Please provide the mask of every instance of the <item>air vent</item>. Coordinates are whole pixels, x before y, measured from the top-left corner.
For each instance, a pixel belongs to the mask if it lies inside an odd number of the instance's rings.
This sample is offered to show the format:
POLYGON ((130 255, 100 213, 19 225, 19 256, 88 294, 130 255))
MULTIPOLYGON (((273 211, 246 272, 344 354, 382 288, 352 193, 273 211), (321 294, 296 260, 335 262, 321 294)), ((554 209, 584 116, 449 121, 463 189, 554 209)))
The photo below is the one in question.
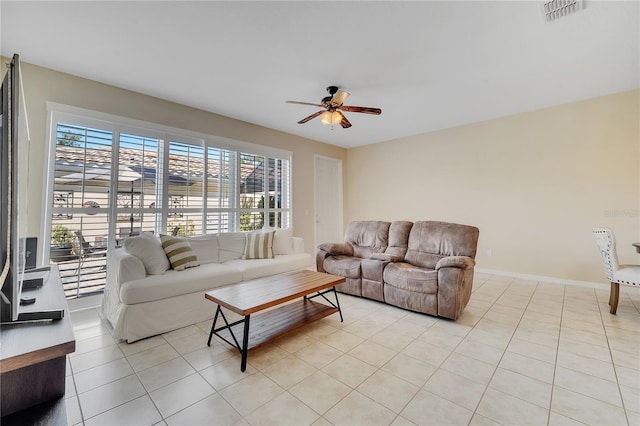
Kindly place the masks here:
POLYGON ((545 22, 550 22, 579 11, 582 7, 583 0, 553 0, 548 2, 543 3, 542 8, 543 18, 545 22))

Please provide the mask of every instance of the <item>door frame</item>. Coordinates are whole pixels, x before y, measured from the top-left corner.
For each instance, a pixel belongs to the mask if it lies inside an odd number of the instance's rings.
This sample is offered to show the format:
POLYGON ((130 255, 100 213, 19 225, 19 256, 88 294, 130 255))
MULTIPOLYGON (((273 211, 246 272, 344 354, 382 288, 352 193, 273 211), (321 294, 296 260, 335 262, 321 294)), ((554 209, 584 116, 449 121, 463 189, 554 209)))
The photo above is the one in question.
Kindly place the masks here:
POLYGON ((314 219, 313 217, 314 225, 314 246, 317 247, 321 242, 318 241, 317 228, 318 190, 319 181, 317 165, 318 160, 322 160, 335 162, 339 166, 340 172, 338 175, 338 181, 339 187, 337 196, 338 200, 337 210, 340 212, 338 220, 339 232, 341 233, 344 228, 344 184, 343 175, 344 171, 343 166, 343 160, 341 159, 315 154, 314 157, 314 219))

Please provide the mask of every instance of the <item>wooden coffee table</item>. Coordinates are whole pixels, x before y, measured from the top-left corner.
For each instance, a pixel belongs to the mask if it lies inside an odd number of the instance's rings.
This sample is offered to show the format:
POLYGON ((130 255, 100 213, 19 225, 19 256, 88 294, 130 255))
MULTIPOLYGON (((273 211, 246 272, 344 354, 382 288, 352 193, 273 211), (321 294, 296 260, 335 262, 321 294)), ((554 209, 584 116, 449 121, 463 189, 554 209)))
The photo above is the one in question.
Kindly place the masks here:
POLYGON ((206 298, 218 304, 207 344, 210 345, 213 333, 229 344, 238 348, 241 354, 241 371, 246 371, 247 352, 295 330, 309 323, 316 321, 334 313, 338 312, 342 323, 343 319, 335 286, 346 281, 343 277, 307 270, 302 270, 248 281, 204 293, 206 298), (229 323, 221 308, 226 308, 244 317, 241 321, 229 323), (310 300, 317 297, 324 299, 327 303, 322 303, 310 300), (223 319, 224 325, 216 327, 219 316, 223 319), (333 293, 335 303, 326 297, 327 293, 333 293), (265 310, 253 319, 252 314, 265 310), (241 345, 236 336, 243 336, 241 345))

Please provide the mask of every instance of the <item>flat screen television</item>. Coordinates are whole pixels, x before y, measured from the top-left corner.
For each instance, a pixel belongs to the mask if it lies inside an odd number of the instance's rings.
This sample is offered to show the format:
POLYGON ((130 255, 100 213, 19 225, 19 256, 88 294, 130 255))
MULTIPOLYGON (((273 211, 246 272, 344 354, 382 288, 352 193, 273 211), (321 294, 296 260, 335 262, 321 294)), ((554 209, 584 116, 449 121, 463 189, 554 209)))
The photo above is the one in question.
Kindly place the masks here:
POLYGON ((26 116, 20 116, 25 112, 21 108, 21 86, 19 57, 16 53, 7 68, 2 84, 0 105, 2 116, 1 121, 0 164, 0 280, 2 284, 0 296, 0 318, 2 322, 18 321, 21 289, 25 266, 25 254, 26 202, 28 171, 28 158, 29 142, 26 129, 26 116))

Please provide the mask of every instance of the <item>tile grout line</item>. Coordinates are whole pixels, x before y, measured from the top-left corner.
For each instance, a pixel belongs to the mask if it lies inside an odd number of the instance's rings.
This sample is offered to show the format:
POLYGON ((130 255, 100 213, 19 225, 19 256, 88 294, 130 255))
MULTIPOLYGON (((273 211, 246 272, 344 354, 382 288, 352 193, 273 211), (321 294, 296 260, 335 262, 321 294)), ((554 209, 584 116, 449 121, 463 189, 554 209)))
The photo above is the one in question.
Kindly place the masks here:
MULTIPOLYGON (((622 384, 619 380, 619 376, 620 372, 613 361, 613 349, 610 340, 614 335, 610 333, 618 330, 622 331, 631 330, 630 326, 627 322, 627 317, 620 319, 621 322, 615 322, 613 325, 605 326, 605 318, 606 320, 605 310, 602 309, 605 305, 600 306, 599 295, 599 290, 595 289, 589 292, 581 292, 575 295, 580 296, 576 300, 577 304, 567 303, 572 301, 568 299, 569 290, 567 286, 563 285, 562 294, 562 302, 560 308, 559 328, 557 335, 556 344, 557 344, 555 356, 553 363, 554 363, 550 397, 547 416, 547 424, 550 424, 553 413, 560 414, 551 410, 554 399, 554 390, 557 385, 556 380, 558 377, 558 363, 560 346, 560 342, 563 338, 562 331, 566 329, 574 329, 571 327, 563 327, 563 324, 573 318, 573 313, 580 313, 580 306, 587 306, 583 304, 595 297, 595 301, 598 306, 600 321, 598 321, 604 330, 604 336, 609 354, 610 362, 614 369, 614 375, 618 390, 619 395, 622 403, 622 407, 615 405, 596 397, 576 392, 577 393, 584 396, 595 399, 598 401, 606 403, 618 409, 622 408, 625 414, 626 421, 628 424, 630 418, 631 412, 627 410, 625 402, 622 393, 622 384), (591 297, 587 294, 582 298, 583 293, 591 293, 591 297)), ((536 282, 532 290, 529 295, 527 303, 523 308, 516 308, 521 310, 517 323, 518 324, 513 325, 513 331, 511 332, 504 348, 501 352, 494 355, 500 355, 492 374, 479 399, 472 412, 471 421, 476 414, 478 415, 477 410, 489 387, 491 382, 495 376, 498 368, 500 368, 500 363, 506 354, 507 351, 510 344, 516 340, 515 335, 530 307, 538 306, 538 302, 534 304, 534 300, 538 300, 536 296, 537 291, 541 291, 540 295, 541 296, 543 303, 549 293, 545 291, 545 289, 540 282, 536 282)), ((450 358, 452 354, 456 351, 469 335, 469 333, 475 329, 479 322, 485 319, 490 320, 487 317, 492 309, 494 309, 497 305, 501 306, 510 307, 510 305, 504 305, 498 302, 501 298, 515 290, 519 290, 521 286, 514 281, 514 280, 507 282, 503 290, 492 297, 492 301, 487 308, 484 300, 480 299, 478 300, 483 302, 477 310, 482 309, 485 311, 479 317, 469 318, 474 320, 472 326, 470 320, 468 324, 461 324, 466 327, 470 327, 461 339, 452 348, 449 352, 445 359, 435 368, 434 374, 446 360, 450 358)), ((388 364, 390 360, 388 360, 380 366, 375 366, 375 370, 364 379, 358 383, 361 383, 354 387, 346 385, 351 389, 344 398, 342 398, 331 407, 326 410, 324 414, 318 413, 294 395, 287 389, 284 388, 277 383, 269 376, 261 370, 256 370, 279 387, 282 388, 284 392, 278 396, 276 398, 284 394, 285 392, 290 395, 320 416, 316 420, 322 419, 328 422, 328 421, 325 415, 337 405, 341 403, 346 398, 353 393, 354 390, 364 397, 368 400, 371 400, 394 413, 394 423, 399 419, 404 419, 401 414, 404 409, 415 399, 415 393, 406 404, 397 412, 391 409, 374 399, 361 392, 358 387, 373 375, 383 371, 384 366, 388 364)), ((430 324, 425 328, 414 338, 413 334, 407 335, 412 339, 408 339, 409 343, 402 348, 404 349, 397 350, 394 348, 389 347, 394 353, 391 359, 395 358, 399 354, 409 345, 419 340, 419 337, 423 335, 439 323, 439 319, 436 319, 436 321, 430 324)), ((78 409, 80 410, 80 418, 83 425, 85 421, 84 416, 80 402, 80 396, 77 391, 76 374, 70 362, 69 363, 69 369, 73 380, 73 386, 76 392, 75 397, 75 401, 78 405, 78 409)), ((378 333, 388 329, 407 316, 406 315, 400 318, 394 318, 392 323, 386 324, 385 326, 372 336, 369 336, 360 343, 369 342, 373 342, 373 339, 378 333)), ((485 287, 490 290, 504 286, 505 282, 496 281, 495 286, 489 277, 480 284, 476 289, 477 290, 484 288, 487 283, 492 284, 485 287)), ((207 395, 207 396, 184 407, 172 414, 172 416, 194 405, 211 396, 212 395, 207 395)), ((167 340, 162 336, 163 342, 168 344, 171 347, 175 349, 176 342, 172 337, 172 341, 167 340)), ((426 391, 424 387, 425 387, 432 375, 430 375, 423 384, 419 387, 418 392, 422 391, 426 391)), ((633 336, 626 336, 622 334, 620 338, 624 340, 629 340, 629 342, 633 342, 634 340, 633 336)), ((247 416, 264 406, 270 403, 273 399, 268 401, 251 411, 247 416)), ((161 421, 166 421, 165 417, 160 412, 152 399, 153 406, 160 415, 163 420, 161 421)), ((199 374, 202 379, 208 382, 204 377, 202 373, 203 370, 194 369, 195 373, 199 374)), ((637 308, 630 297, 624 301, 629 305, 629 301, 636 311, 637 308)), ((578 331, 583 331, 586 333, 596 333, 591 329, 584 328, 586 329, 575 329, 578 331)), ((178 356, 188 364, 191 365, 190 361, 186 361, 185 354, 178 353, 178 356)), ((517 298, 521 292, 517 291, 513 295, 515 298, 514 303, 520 303, 517 298)), ((150 398, 150 395, 145 386, 143 386, 145 393, 139 397, 140 398, 146 395, 150 398)), ((231 407, 236 414, 242 419, 246 417, 239 414, 235 408, 231 404, 231 407)), ((324 337, 318 338, 314 337, 313 342, 323 342, 324 337)), ((129 361, 129 355, 123 353, 127 363, 131 368, 131 364, 129 361)), ((574 326, 579 326, 580 318, 579 314, 576 318, 574 326)), ((219 394, 218 390, 209 383, 209 384, 213 389, 213 394, 219 394)), ((367 315, 372 315, 377 311, 379 311, 380 307, 372 311, 367 313, 367 315)), ((468 410, 470 409, 452 401, 449 402, 468 410)), ((401 377, 393 375, 404 382, 411 383, 401 377)), ((87 336, 83 340, 92 338, 89 333, 83 333, 87 336)), ((506 310, 503 312, 498 312, 511 315, 513 313, 506 310)), ((140 381, 139 372, 133 371, 133 372, 140 381)), ((118 405, 118 407, 122 405, 137 399, 137 398, 133 398, 132 400, 118 405)), ((88 324, 89 322, 82 319, 81 320, 80 326, 86 322, 88 324)), ((578 335, 576 339, 577 343, 582 343, 578 335)), ((343 328, 333 327, 336 328, 336 332, 343 330, 343 328)), ((322 369, 317 368, 314 366, 315 371, 322 371, 322 369)), ((563 386, 558 386, 558 390, 565 389, 563 386)), ((517 396, 511 394, 507 394, 513 397, 519 399, 517 396)), ((549 331, 543 328, 540 333, 549 331)), ((106 411, 114 410, 117 407, 113 407, 106 411)), ((104 319, 100 317, 102 327, 104 319)), ((298 356, 288 351, 289 355, 298 356)), ((104 414, 104 412, 95 415, 94 417, 104 414)), ((505 318, 505 322, 512 322, 507 320, 510 318, 505 318)), ((537 405, 526 400, 521 399, 532 404, 537 405)), ((530 331, 536 331, 535 327, 530 331)), ((343 352, 342 355, 346 354, 349 352, 343 352)), ((532 325, 535 326, 535 319, 532 325)), ((487 293, 487 298, 491 294, 487 293)), ((538 313, 535 311, 530 311, 533 313, 538 313)), ((568 339, 573 340, 570 336, 568 339)), ((472 356, 471 358, 479 359, 472 356)), ((448 399, 441 397, 442 398, 448 401, 448 399)), ((589 312, 591 312, 591 308, 589 308, 589 312)), ((547 315, 542 312, 540 314, 547 315)), ((362 315, 359 319, 366 315, 362 315)), ((498 330, 502 330, 501 326, 498 330)), ((599 358, 595 358, 594 359, 599 360, 599 358)), ((542 317, 541 317, 546 322, 546 320, 542 317)), ((92 346, 88 345, 86 346, 90 347, 92 346)), ((100 350, 100 348, 94 350, 100 350)), ((572 417, 568 416, 566 417, 570 418, 572 417)), ((96 341, 95 343, 100 343, 96 341)), ((443 341, 442 343, 447 343, 443 341)))
MULTIPOLYGON (((491 376, 488 383, 484 385, 484 389, 474 409, 472 410, 457 403, 458 402, 451 401, 438 395, 437 396, 446 400, 458 406, 467 410, 472 411, 472 415, 469 421, 470 423, 477 412, 477 409, 488 388, 492 378, 499 365, 499 360, 498 363, 495 367, 494 371, 491 376)), ((499 298, 505 294, 508 289, 512 284, 514 279, 511 279, 499 295, 495 298, 494 302, 492 302, 490 307, 484 312, 480 318, 474 325, 471 329, 475 329, 475 327, 486 315, 496 303, 499 298)), ((437 369, 440 369, 442 364, 454 353, 456 348, 462 343, 469 333, 467 333, 463 339, 451 350, 451 352, 439 366, 437 366, 437 369)), ((433 394, 433 393, 428 390, 424 389, 426 382, 419 388, 433 394)), ((486 279, 478 289, 482 288, 490 279, 486 279)), ((502 351, 503 353, 500 359, 504 356, 504 352, 506 352, 506 346, 505 349, 502 351)), ((468 380, 478 383, 473 380, 469 379, 468 380)), ((411 401, 416 397, 414 396, 410 401, 411 401)), ((515 329, 512 334, 512 336, 515 332, 515 329)), ((471 357, 471 358, 475 360, 475 358, 471 357)), ((476 361, 481 361, 480 359, 476 361)))
MULTIPOLYGON (((324 417, 328 412, 339 404, 355 391, 357 392, 364 397, 370 400, 395 414, 394 421, 400 416, 400 413, 396 413, 392 410, 376 401, 373 400, 366 395, 362 394, 362 393, 357 391, 357 385, 356 387, 352 387, 349 385, 337 379, 338 381, 351 389, 351 391, 344 396, 344 397, 340 399, 334 404, 326 410, 325 411, 324 413, 320 414, 320 417, 329 423, 334 424, 324 417)), ((380 367, 373 366, 377 369, 369 375, 368 374, 367 378, 362 381, 358 386, 363 383, 369 378, 382 369, 382 366, 380 367)), ((370 339, 377 334, 377 333, 367 338, 362 338, 365 340, 351 349, 351 350, 365 342, 369 342, 370 341, 373 343, 370 339)), ((382 331, 390 326, 399 320, 407 316, 408 314, 402 317, 397 319, 390 324, 385 327, 382 331)), ((427 328, 427 329, 432 327, 437 321, 436 321, 427 328)), ((320 371, 324 373, 324 374, 328 374, 322 371, 322 369, 318 369, 318 371, 320 371)), ((344 352, 343 356, 348 354, 348 352, 344 352)), ((383 364, 383 366, 386 365, 390 360, 383 364)), ((363 337, 361 336, 356 335, 358 334, 351 333, 359 337, 363 337)), ((412 340, 412 342, 416 340, 418 338, 417 337, 412 340)), ((367 316, 371 314, 376 311, 374 311, 368 314, 367 315, 367 316)), ((401 352, 397 351, 396 350, 396 355, 401 352)), ((361 361, 369 365, 372 365, 370 364, 369 364, 364 361, 361 361)), ((381 304, 381 308, 375 309, 377 310, 381 309, 382 305, 381 304)), ((313 408, 309 407, 310 408, 314 411, 315 411, 313 408)), ((333 348, 339 350, 341 349, 333 348)), ((389 423, 392 424, 393 422, 389 423)), ((331 363, 327 364, 328 365, 331 363)))
MULTIPOLYGON (((495 374, 499 367, 500 363, 504 357, 506 353, 510 343, 511 343, 521 321, 536 291, 539 286, 539 282, 536 282, 535 288, 531 293, 528 300, 527 304, 522 311, 522 314, 507 344, 502 352, 500 359, 493 372, 474 410, 474 415, 475 415, 480 404, 490 386, 491 381, 492 381, 495 374)), ((487 312, 496 304, 499 299, 513 284, 515 279, 509 283, 509 285, 491 306, 487 312)), ((516 396, 507 394, 512 397, 533 405, 538 405, 528 401, 527 401, 516 396)), ((550 413, 550 403, 547 412, 550 413)), ((490 419, 497 422, 500 421, 494 419, 490 419)), ((500 390, 496 389, 496 391, 501 392, 500 390)), ((527 377, 526 375, 523 376, 527 377)))
MULTIPOLYGON (((98 413, 86 419, 82 410, 82 404, 80 404, 79 393, 78 396, 78 403, 80 407, 82 418, 82 424, 84 425, 86 421, 101 415, 134 400, 135 400, 145 395, 134 398, 112 407, 104 411, 98 413)), ((88 390, 82 393, 86 393, 99 388, 100 387, 113 383, 131 376, 135 376, 139 380, 136 372, 131 365, 126 354, 118 347, 118 348, 122 353, 123 357, 127 363, 131 368, 132 374, 126 376, 106 383, 102 385, 88 390)), ((104 327, 104 319, 96 311, 96 313, 100 319, 100 325, 104 327)), ((108 361, 110 362, 103 363, 93 367, 92 368, 98 367, 109 363, 114 361, 108 361)), ((145 391, 147 396, 148 394, 146 387, 141 383, 140 383, 145 391)), ((102 350, 102 348, 94 350, 95 351, 102 350)), ((162 416, 159 410, 158 411, 162 419, 162 416)), ((94 310, 97 308, 89 308, 94 310)), ((118 346, 116 342, 114 346, 118 346)), ((91 369, 89 369, 82 371, 87 371, 91 369)), ((74 378, 74 384, 75 382, 75 376, 74 378)))
POLYGON ((616 380, 616 383, 622 406, 622 409, 626 419, 628 425, 631 425, 627 411, 618 376, 618 373, 609 341, 609 337, 607 332, 607 328, 604 320, 603 313, 594 288, 594 292, 596 299, 601 320, 603 327, 611 362, 616 380))
MULTIPOLYGON (((559 354, 560 348, 560 340, 562 332, 562 325, 564 314, 564 308, 566 296, 566 286, 563 286, 563 292, 561 309, 560 314, 559 330, 558 333, 557 346, 554 361, 552 382, 551 385, 551 391, 549 401, 549 407, 547 421, 548 426, 551 421, 552 408, 553 404, 553 398, 555 386, 556 373, 559 354)), ((579 420, 573 419, 577 421, 579 420)))

